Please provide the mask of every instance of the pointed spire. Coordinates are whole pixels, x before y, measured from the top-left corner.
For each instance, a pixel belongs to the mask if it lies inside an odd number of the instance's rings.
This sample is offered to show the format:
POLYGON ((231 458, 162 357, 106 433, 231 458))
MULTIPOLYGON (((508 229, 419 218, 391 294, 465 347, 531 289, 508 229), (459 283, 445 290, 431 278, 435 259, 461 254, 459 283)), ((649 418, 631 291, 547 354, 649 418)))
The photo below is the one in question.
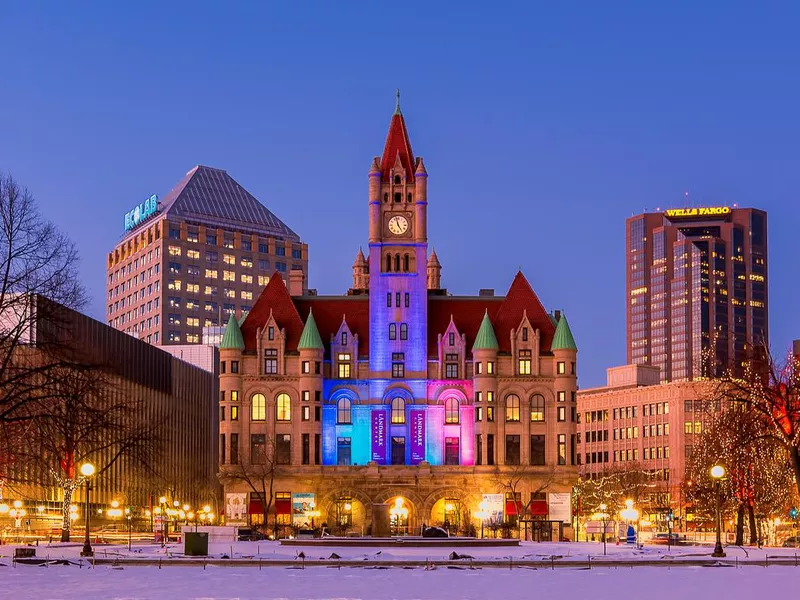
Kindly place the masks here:
POLYGON ((488 315, 488 308, 485 312, 483 319, 475 340, 472 350, 497 350, 499 349, 499 345, 490 319, 488 315))
POLYGON ((298 344, 298 350, 309 349, 324 350, 324 346, 312 313, 311 309, 309 309, 309 314, 298 344))
POLYGON ((395 110, 394 115, 402 115, 402 113, 400 107, 400 90, 398 87, 396 90, 396 106, 395 110))
POLYGON ((441 266, 437 255, 435 251, 435 249, 433 249, 431 254, 428 259, 428 266, 441 266))
POLYGON ((407 183, 413 183, 416 163, 414 158, 405 124, 404 117, 399 109, 399 95, 397 108, 391 119, 390 126, 380 164, 380 168, 383 180, 388 181, 398 159, 406 174, 407 183))
POLYGON ((424 175, 428 176, 427 175, 427 171, 424 165, 424 162, 422 157, 418 157, 417 160, 417 164, 415 172, 415 175, 419 176, 424 175))
POLYGON ((360 247, 357 256, 353 265, 353 267, 360 267, 366 264, 366 259, 362 249, 360 247))
POLYGON ((551 346, 551 350, 570 350, 577 351, 577 347, 570 328, 568 324, 564 313, 562 312, 555 332, 551 346))
POLYGON ((227 349, 244 350, 245 346, 244 341, 239 324, 233 313, 231 313, 222 339, 220 345, 220 349, 227 349))
POLYGON ((380 161, 380 157, 375 157, 372 162, 369 172, 370 175, 381 172, 380 161))

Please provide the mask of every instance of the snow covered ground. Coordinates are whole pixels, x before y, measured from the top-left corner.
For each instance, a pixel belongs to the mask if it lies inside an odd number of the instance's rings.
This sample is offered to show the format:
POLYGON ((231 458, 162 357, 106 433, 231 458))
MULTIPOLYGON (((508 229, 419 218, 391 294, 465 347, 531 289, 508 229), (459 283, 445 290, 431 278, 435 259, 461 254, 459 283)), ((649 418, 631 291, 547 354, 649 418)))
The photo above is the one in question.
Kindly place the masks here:
POLYGON ((795 598, 800 584, 800 569, 789 567, 704 568, 700 567, 672 568, 644 567, 631 569, 477 570, 372 569, 368 568, 330 569, 259 569, 240 567, 178 568, 128 567, 118 570, 106 567, 91 569, 72 567, 36 567, 20 565, 0 571, 0 597, 18 600, 47 600, 64 599, 101 600, 266 599, 365 599, 384 600, 429 599, 444 600, 467 599, 492 600, 586 598, 594 600, 641 598, 649 600, 674 600, 678 598, 722 598, 726 600, 753 599, 768 593, 769 598, 795 598))

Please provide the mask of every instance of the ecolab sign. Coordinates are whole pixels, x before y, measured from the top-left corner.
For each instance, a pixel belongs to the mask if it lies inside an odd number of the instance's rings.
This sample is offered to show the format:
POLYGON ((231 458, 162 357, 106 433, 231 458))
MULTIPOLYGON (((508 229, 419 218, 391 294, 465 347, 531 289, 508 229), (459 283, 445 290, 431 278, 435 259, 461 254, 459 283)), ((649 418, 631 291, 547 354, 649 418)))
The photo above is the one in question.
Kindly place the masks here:
POLYGON ((730 207, 723 206, 721 207, 702 207, 694 208, 672 209, 666 210, 665 215, 669 218, 705 217, 729 215, 732 212, 730 207))

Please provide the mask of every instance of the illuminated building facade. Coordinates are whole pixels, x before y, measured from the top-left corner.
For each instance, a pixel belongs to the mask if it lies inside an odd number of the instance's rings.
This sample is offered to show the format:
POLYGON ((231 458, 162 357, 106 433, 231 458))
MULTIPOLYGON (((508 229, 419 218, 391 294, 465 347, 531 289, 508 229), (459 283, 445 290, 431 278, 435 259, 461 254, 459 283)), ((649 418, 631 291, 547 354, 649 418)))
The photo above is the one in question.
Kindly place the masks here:
POLYGON ((247 313, 274 271, 282 273, 295 288, 292 292, 301 293, 307 284, 308 249, 296 233, 264 206, 225 171, 198 165, 191 170, 161 202, 156 194, 125 215, 125 235, 107 259, 107 324, 154 345, 191 344, 203 343, 203 333, 225 324, 229 315, 247 313))
POLYGON ((685 530, 687 511, 685 468, 705 426, 715 419, 722 407, 719 399, 713 400, 711 391, 703 381, 681 381, 661 383, 658 367, 634 364, 607 369, 607 386, 578 391, 578 453, 579 471, 583 477, 596 478, 619 472, 640 471, 650 476, 641 487, 645 492, 637 500, 637 505, 654 525, 655 530, 666 530, 666 524, 664 520, 671 508, 676 519, 675 529, 685 530))
POLYGON ((693 379, 709 369, 741 368, 746 357, 747 345, 768 341, 767 215, 761 210, 724 207, 705 207, 667 210, 663 213, 645 213, 626 220, 627 346, 627 363, 658 366, 663 382, 693 379))
POLYGON ((487 497, 501 498, 499 512, 507 518, 533 517, 569 523, 569 495, 576 476, 575 453, 577 348, 565 316, 548 313, 521 272, 517 274, 504 298, 487 289, 475 297, 450 296, 441 285, 441 265, 435 252, 428 253, 426 169, 422 159, 414 157, 400 106, 392 117, 383 155, 374 159, 369 172, 369 252, 359 250, 353 268, 353 287, 343 297, 295 294, 275 275, 241 324, 231 315, 220 348, 220 434, 221 480, 225 488, 228 522, 260 521, 265 492, 243 480, 262 480, 266 469, 274 495, 271 507, 278 524, 326 523, 330 529, 369 531, 374 504, 390 504, 396 533, 417 532, 423 523, 445 523, 464 532, 486 508, 487 497), (500 482, 511 479, 520 483, 511 491, 500 482), (301 509, 312 497, 315 511, 301 509))

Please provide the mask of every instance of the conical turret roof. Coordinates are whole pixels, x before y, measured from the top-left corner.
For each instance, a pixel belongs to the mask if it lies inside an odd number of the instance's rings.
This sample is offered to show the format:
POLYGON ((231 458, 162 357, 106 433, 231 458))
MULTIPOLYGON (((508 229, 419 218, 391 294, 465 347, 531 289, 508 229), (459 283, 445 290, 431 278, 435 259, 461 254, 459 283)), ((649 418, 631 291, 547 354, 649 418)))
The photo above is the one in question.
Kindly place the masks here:
POLYGON ((562 312, 557 326, 551 346, 551 350, 572 350, 577 351, 577 346, 567 321, 564 313, 562 312))
POLYGON ((220 349, 229 349, 244 350, 245 346, 239 323, 233 313, 232 313, 229 318, 223 337, 220 344, 220 349))
POLYGON ((491 321, 488 315, 488 310, 486 310, 483 319, 475 340, 472 350, 482 350, 486 349, 493 350, 499 350, 499 345, 491 321))
POLYGON ((304 327, 303 331, 298 344, 298 350, 307 349, 313 349, 324 350, 324 346, 311 310, 309 310, 309 315, 304 327))

